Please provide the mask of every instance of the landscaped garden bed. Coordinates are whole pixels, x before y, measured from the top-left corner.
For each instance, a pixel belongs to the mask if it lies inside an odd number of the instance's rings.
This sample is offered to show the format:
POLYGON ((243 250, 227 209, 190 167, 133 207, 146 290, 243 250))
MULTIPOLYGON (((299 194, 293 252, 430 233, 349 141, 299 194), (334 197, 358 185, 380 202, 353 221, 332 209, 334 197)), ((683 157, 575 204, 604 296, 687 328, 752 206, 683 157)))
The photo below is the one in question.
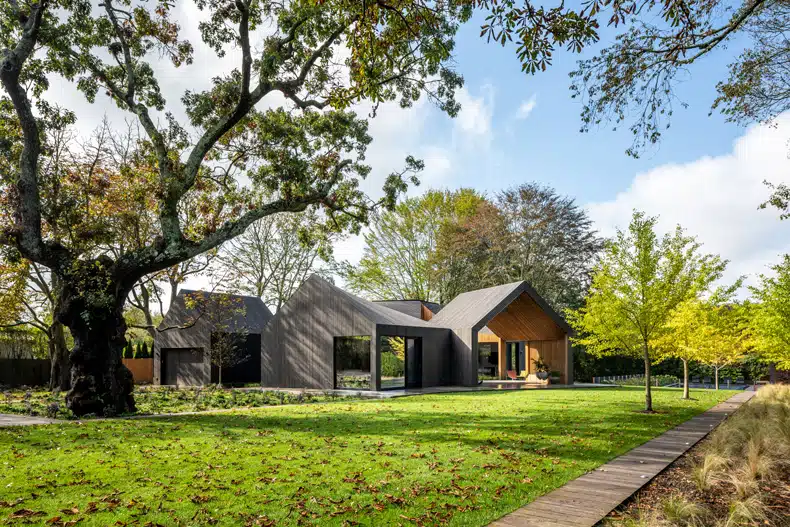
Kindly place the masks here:
POLYGON ((79 525, 437 525, 482 526, 577 477, 724 400, 731 392, 693 391, 694 400, 684 401, 676 389, 656 389, 653 403, 662 413, 642 414, 643 390, 636 388, 593 389, 475 392, 277 407, 152 419, 83 421, 56 425, 0 429, 0 524, 15 525, 27 522, 60 524, 79 519, 79 525))
MULTIPOLYGON (((341 396, 330 393, 291 392, 254 389, 224 389, 214 386, 194 388, 179 388, 146 386, 136 388, 134 394, 139 415, 190 412, 224 409, 311 403, 355 399, 355 397, 341 396)), ((63 393, 54 393, 44 389, 27 389, 0 391, 0 413, 11 413, 63 419, 74 419, 73 415, 66 407, 63 393)))
POLYGON ((771 386, 760 390, 754 398, 740 409, 707 438, 674 463, 619 509, 611 514, 604 524, 613 527, 643 527, 772 526, 781 527, 790 525, 790 386, 771 386))

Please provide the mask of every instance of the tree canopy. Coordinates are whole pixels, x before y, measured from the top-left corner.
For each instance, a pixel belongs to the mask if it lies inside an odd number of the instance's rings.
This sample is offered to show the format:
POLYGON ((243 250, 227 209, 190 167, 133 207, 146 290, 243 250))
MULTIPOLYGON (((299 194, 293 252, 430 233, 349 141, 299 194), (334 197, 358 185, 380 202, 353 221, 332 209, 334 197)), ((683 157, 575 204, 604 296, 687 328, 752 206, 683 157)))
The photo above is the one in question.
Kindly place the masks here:
POLYGON ((750 326, 753 332, 753 339, 752 344, 756 352, 767 362, 774 362, 782 369, 790 369, 790 255, 785 255, 782 262, 771 267, 772 275, 760 275, 758 284, 750 288, 755 302, 752 306, 750 317, 750 326))
POLYGON ((351 290, 379 300, 396 299, 416 299, 438 302, 446 302, 452 299, 447 297, 447 273, 436 273, 432 268, 441 230, 449 224, 455 224, 473 216, 485 199, 472 189, 462 189, 455 191, 428 191, 420 197, 406 199, 390 211, 386 211, 374 218, 369 232, 364 234, 365 246, 363 255, 358 265, 343 265, 342 273, 347 285, 351 290))
POLYGON ((683 302, 697 297, 707 290, 713 282, 721 277, 727 263, 717 256, 701 253, 699 243, 679 227, 660 238, 656 232, 657 219, 635 210, 628 230, 619 230, 613 239, 607 243, 600 262, 594 269, 591 288, 583 307, 570 313, 569 321, 579 334, 575 341, 585 347, 587 351, 599 356, 626 354, 643 358, 645 367, 646 397, 645 411, 652 411, 652 400, 650 390, 651 363, 660 357, 659 338, 667 332, 667 325, 675 309, 683 302))

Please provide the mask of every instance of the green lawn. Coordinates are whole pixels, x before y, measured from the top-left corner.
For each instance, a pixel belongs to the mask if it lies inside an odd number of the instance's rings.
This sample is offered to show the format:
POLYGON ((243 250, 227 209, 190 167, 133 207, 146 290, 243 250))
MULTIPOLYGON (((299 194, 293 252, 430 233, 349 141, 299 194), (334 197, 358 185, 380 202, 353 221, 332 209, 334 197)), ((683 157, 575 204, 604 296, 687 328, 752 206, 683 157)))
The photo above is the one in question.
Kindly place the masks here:
POLYGON ((643 391, 637 388, 588 389, 446 394, 372 401, 360 401, 274 407, 208 415, 73 423, 43 427, 0 429, 0 524, 43 523, 57 516, 54 525, 80 518, 84 525, 483 525, 580 475, 734 394, 730 391, 693 391, 694 401, 681 401, 679 389, 659 389, 654 392, 654 406, 665 413, 647 415, 637 412, 643 404, 643 391))

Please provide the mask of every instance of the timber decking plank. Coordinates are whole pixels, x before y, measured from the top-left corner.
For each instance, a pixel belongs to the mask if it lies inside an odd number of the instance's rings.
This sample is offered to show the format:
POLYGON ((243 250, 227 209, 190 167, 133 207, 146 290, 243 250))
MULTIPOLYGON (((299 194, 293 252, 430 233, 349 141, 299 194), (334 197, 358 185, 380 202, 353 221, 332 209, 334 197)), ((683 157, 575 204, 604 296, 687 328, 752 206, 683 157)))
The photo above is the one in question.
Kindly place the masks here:
POLYGON ((543 496, 492 523, 489 527, 593 527, 608 514, 667 467, 709 433, 731 413, 753 396, 755 391, 738 393, 726 401, 691 419, 619 457, 543 496))

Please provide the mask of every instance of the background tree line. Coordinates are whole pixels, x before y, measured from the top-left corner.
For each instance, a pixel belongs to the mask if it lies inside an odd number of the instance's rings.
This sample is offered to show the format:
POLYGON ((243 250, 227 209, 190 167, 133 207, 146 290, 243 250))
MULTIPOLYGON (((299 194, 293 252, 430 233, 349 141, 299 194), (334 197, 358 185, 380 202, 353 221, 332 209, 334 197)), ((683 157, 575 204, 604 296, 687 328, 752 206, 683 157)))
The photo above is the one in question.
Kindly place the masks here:
POLYGON ((417 299, 445 304, 462 292, 526 279, 558 311, 581 305, 590 282, 590 274, 603 245, 586 212, 571 198, 559 195, 554 189, 535 183, 526 183, 488 196, 471 189, 447 190, 429 190, 421 196, 407 199, 373 219, 370 230, 364 236, 365 245, 360 263, 353 265, 347 262, 340 266, 340 273, 350 290, 372 299, 417 299))

